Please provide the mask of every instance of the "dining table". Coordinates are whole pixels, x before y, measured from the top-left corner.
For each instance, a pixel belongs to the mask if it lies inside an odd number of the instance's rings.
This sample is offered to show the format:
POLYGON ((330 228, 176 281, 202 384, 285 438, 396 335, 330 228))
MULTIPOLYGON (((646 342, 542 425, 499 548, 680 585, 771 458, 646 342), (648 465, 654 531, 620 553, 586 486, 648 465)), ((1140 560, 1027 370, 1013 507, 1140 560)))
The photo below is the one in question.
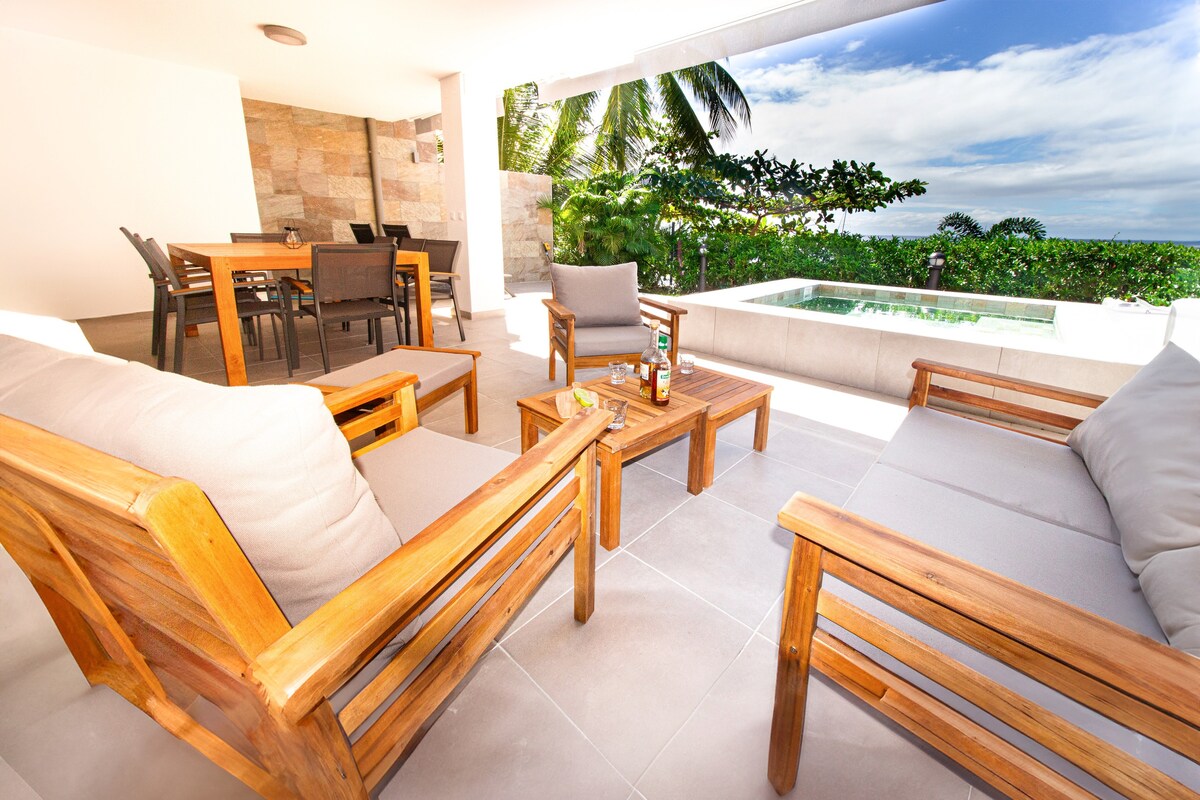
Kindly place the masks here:
MULTIPOLYGON (((211 273, 217 321, 228 385, 246 385, 248 381, 234 288, 235 274, 247 272, 311 272, 311 243, 303 243, 293 248, 277 242, 242 242, 238 243, 171 243, 167 248, 172 264, 182 266, 189 263, 204 268, 211 273)), ((417 321, 417 338, 419 346, 433 346, 434 340, 429 279, 430 273, 428 255, 423 252, 398 250, 396 262, 398 270, 411 274, 414 278, 417 321)))

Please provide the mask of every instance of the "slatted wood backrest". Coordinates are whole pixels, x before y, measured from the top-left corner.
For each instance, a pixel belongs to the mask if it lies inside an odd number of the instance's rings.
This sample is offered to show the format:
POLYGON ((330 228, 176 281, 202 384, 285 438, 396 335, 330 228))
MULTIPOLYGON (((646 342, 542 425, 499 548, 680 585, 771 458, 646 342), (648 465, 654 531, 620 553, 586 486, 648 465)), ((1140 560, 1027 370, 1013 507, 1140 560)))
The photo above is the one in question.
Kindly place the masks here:
MULTIPOLYGON (((343 771, 350 758, 328 707, 300 731, 272 718, 243 675, 247 664, 290 627, 205 495, 191 482, 159 476, 108 455, 18 421, 0 415, 0 542, 30 579, 87 679, 93 684, 104 683, 254 789, 267 796, 313 795, 311 788, 271 777, 309 771, 322 762, 334 771, 343 771), (258 751, 254 759, 245 757, 182 711, 198 694, 222 710, 258 751), (308 770, 293 769, 302 761, 308 770)), ((344 796, 363 796, 360 783, 351 778, 344 796)), ((323 786, 321 796, 334 796, 323 786)))

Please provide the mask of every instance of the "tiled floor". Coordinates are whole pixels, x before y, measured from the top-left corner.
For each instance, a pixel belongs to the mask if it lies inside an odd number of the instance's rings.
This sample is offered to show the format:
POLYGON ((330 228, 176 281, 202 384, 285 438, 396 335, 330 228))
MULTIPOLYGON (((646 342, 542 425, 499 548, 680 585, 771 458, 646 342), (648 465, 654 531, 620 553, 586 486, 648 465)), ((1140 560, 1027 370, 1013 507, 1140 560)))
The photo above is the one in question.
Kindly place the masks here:
MULTIPOLYGON (((600 549, 595 615, 584 627, 572 619, 568 558, 530 600, 384 791, 384 798, 588 798, 622 800, 775 798, 766 776, 766 757, 775 668, 775 646, 790 535, 774 523, 775 513, 798 489, 843 504, 904 415, 904 406, 890 399, 757 370, 776 387, 768 446, 762 455, 751 450, 752 422, 747 418, 720 430, 715 485, 697 497, 685 492, 686 444, 666 446, 625 467, 622 547, 612 553, 600 549)), ((250 793, 103 689, 87 689, 47 621, 34 614, 17 621, 0 652, 0 796, 59 798, 238 797, 250 793), (29 677, 33 666, 56 673, 58 685, 29 677), (45 696, 49 685, 69 686, 70 698, 45 696)), ((945 760, 819 678, 809 698, 805 745, 795 798, 967 798, 987 796, 945 760)), ((506 317, 467 322, 467 346, 480 350, 480 433, 465 437, 458 396, 430 410, 422 423, 438 431, 513 451, 519 450, 516 398, 547 389, 544 324, 536 286, 506 302, 506 317)), ((83 328, 98 351, 149 362, 147 315, 84 321, 83 328)), ((203 380, 221 381, 214 328, 187 342, 187 372, 203 380)), ((331 331, 335 367, 373 354, 361 325, 348 334, 331 331)), ((9 563, 0 565, 0 601, 15 608, 31 607, 20 580, 9 563)), ((301 329, 304 380, 322 372, 312 323, 301 329)), ((253 352, 247 354, 252 383, 287 380, 281 361, 257 362, 253 352)), ((436 333, 439 344, 459 345, 452 322, 440 308, 436 333)), ((698 354, 698 361, 736 372, 742 367, 698 354)))

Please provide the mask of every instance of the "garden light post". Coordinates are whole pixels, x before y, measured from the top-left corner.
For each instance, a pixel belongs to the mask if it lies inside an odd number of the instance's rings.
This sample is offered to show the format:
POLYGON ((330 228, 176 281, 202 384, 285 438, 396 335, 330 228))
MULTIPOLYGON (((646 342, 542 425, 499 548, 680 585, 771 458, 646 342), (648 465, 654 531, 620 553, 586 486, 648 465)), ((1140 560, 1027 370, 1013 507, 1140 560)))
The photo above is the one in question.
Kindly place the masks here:
POLYGON ((702 292, 706 291, 706 281, 707 259, 708 251, 705 243, 701 243, 699 249, 700 260, 699 273, 699 291, 702 292))
POLYGON ((928 257, 928 264, 929 276, 925 288, 928 290, 937 290, 941 274, 946 262, 945 254, 939 251, 935 251, 928 257))

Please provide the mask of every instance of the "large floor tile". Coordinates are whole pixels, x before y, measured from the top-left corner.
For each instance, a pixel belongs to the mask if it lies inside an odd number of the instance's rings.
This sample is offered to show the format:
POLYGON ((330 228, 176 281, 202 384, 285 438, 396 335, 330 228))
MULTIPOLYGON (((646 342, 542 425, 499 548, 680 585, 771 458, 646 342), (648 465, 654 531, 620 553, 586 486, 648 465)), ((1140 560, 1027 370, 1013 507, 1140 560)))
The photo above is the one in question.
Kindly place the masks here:
POLYGON ((506 641, 503 646, 629 781, 635 780, 691 713, 750 636, 747 629, 640 562, 622 552, 603 568, 597 582, 596 612, 585 626, 574 622, 566 608, 571 598, 562 598, 506 641))
MULTIPOLYGON (((574 580, 574 552, 572 548, 566 552, 560 561, 532 595, 521 610, 510 622, 497 638, 501 643, 521 629, 521 627, 540 614, 544 612, 560 598, 564 597, 573 598, 574 580)), ((597 545, 596 556, 598 578, 604 566, 618 551, 609 551, 597 545)), ((563 613, 570 616, 574 613, 571 608, 559 607, 553 613, 563 613)))
MULTIPOLYGON (((686 484, 688 469, 690 442, 688 435, 669 444, 658 448, 638 458, 634 462, 686 484)), ((743 447, 718 437, 716 441, 714 468, 714 476, 719 476, 743 458, 752 450, 749 446, 743 447)))
POLYGON ((444 712, 380 796, 381 800, 452 800, 556 798, 594 798, 598 800, 626 800, 631 787, 503 650, 495 648, 483 661, 474 677, 444 712))
POLYGON ((626 546, 635 541, 654 525, 683 504, 691 497, 684 483, 655 471, 639 463, 631 463, 622 467, 621 518, 621 545, 626 546))
MULTIPOLYGON (((636 785, 648 800, 772 800, 778 796, 767 779, 766 770, 776 670, 776 650, 761 638, 754 638, 725 673, 686 724, 636 785)), ((966 800, 971 788, 940 761, 882 717, 815 675, 808 696, 805 732, 796 787, 786 796, 814 800, 844 800, 862 798, 966 800)))
POLYGON ((757 453, 751 453, 723 474, 706 493, 738 507, 768 521, 774 522, 785 503, 797 492, 804 492, 840 506, 849 498, 853 487, 757 453))
POLYGON ((781 432, 772 441, 767 456, 851 487, 857 485, 878 456, 877 452, 809 431, 793 429, 781 432))
POLYGON ((0 796, 9 800, 39 800, 39 796, 28 784, 4 759, 0 757, 0 796))
POLYGON ((450 413, 425 423, 429 429, 469 441, 491 446, 505 442, 519 435, 519 414, 515 405, 498 403, 492 400, 481 397, 478 404, 479 418, 479 431, 474 434, 466 434, 462 415, 461 398, 458 399, 457 413, 450 413))
POLYGON ((779 527, 712 497, 702 495, 693 498, 628 547, 628 552, 651 565, 751 628, 760 622, 783 587, 787 568, 791 535, 779 527))
POLYGON ((826 438, 877 453, 882 451, 887 444, 886 440, 843 427, 833 425, 801 415, 775 410, 772 414, 772 430, 781 429, 792 429, 816 433, 826 438))

